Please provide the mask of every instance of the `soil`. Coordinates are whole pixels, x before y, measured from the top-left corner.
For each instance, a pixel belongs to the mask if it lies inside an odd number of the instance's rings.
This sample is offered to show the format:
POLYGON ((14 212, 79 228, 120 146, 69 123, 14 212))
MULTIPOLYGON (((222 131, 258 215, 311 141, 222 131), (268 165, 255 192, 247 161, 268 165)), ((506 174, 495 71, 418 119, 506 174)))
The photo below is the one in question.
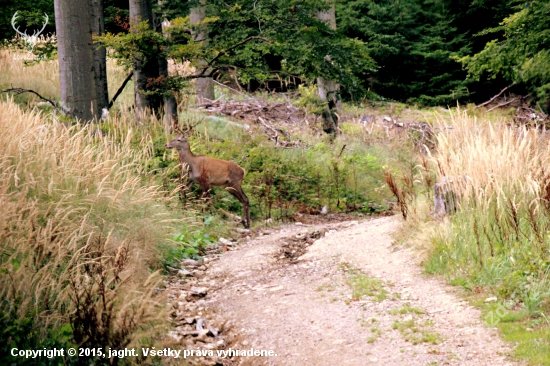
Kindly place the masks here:
POLYGON ((440 279, 424 274, 414 249, 395 246, 392 235, 401 223, 397 216, 355 221, 315 224, 295 224, 274 228, 259 229, 255 238, 245 238, 238 244, 226 246, 229 251, 208 260, 204 269, 191 284, 208 286, 207 295, 199 300, 199 315, 214 325, 224 319, 218 336, 208 342, 223 350, 271 350, 276 356, 259 357, 195 358, 186 360, 197 364, 256 365, 519 365, 510 359, 511 347, 499 339, 497 330, 482 322, 480 311, 461 299, 455 288, 448 286, 440 279), (359 296, 350 284, 359 277, 380 286, 369 295, 359 296))

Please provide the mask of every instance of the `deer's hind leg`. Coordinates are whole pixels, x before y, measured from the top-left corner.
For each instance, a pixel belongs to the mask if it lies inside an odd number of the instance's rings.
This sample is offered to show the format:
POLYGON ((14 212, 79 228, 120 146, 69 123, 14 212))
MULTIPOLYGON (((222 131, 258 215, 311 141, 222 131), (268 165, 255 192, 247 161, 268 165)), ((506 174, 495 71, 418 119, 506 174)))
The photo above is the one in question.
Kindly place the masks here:
POLYGON ((226 187, 226 190, 240 201, 243 206, 242 222, 245 228, 249 229, 251 224, 250 215, 249 199, 248 198, 240 186, 236 186, 234 187, 226 187))

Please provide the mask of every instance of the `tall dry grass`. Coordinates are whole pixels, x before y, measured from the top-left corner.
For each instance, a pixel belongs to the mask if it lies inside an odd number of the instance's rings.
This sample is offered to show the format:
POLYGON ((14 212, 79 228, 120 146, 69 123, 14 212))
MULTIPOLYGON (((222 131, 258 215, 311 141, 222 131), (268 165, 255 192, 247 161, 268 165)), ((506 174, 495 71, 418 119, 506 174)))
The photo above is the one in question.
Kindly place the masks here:
POLYGON ((174 229, 174 220, 167 206, 175 199, 156 186, 149 185, 143 173, 143 160, 149 157, 151 142, 144 136, 136 149, 134 132, 130 129, 123 134, 112 134, 106 137, 93 134, 91 126, 66 126, 39 113, 24 111, 12 101, 0 102, 0 330, 4 340, 0 358, 9 357, 9 347, 15 346, 19 348, 74 344, 84 347, 110 347, 118 349, 144 341, 165 319, 163 299, 154 293, 160 279, 154 268, 159 266, 159 246, 174 229))
MULTIPOLYGON (((60 95, 59 84, 59 66, 57 60, 45 61, 29 66, 25 66, 26 57, 29 57, 30 53, 13 47, 0 48, 0 90, 6 88, 19 88, 32 89, 46 98, 55 100, 60 95)), ((39 98, 35 96, 27 95, 25 101, 35 101, 39 98)))
MULTIPOLYGON (((58 100, 60 95, 59 72, 59 65, 57 59, 30 64, 28 59, 31 54, 14 46, 9 47, 0 47, 0 90, 13 87, 18 88, 31 89, 37 92, 44 97, 53 100, 58 100)), ((116 60, 108 58, 107 63, 108 82, 109 96, 112 97, 117 91, 126 77, 128 73, 124 68, 117 64, 116 60)), ((114 108, 120 110, 125 110, 133 104, 133 81, 131 80, 126 86, 124 90, 115 103, 114 108)), ((40 101, 38 97, 32 94, 25 94, 17 97, 17 101, 26 103, 32 105, 40 101)))
POLYGON ((523 303, 528 311, 533 314, 550 306, 550 235, 550 204, 549 199, 550 167, 550 147, 548 135, 540 129, 526 126, 515 126, 502 121, 498 123, 489 123, 459 111, 452 118, 451 129, 446 121, 435 128, 441 131, 436 135, 437 151, 430 159, 439 177, 458 177, 464 174, 469 176, 467 184, 454 186, 460 193, 460 212, 450 217, 450 225, 443 226, 434 241, 435 245, 428 267, 435 272, 444 273, 453 278, 470 282, 472 286, 483 286, 503 297, 523 303))

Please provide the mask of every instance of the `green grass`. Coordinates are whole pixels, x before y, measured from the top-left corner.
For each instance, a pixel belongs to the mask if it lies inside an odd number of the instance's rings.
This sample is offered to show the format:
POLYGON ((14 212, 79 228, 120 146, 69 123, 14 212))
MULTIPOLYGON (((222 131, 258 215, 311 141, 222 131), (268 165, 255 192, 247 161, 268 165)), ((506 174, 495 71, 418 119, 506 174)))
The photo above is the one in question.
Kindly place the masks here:
MULTIPOLYGON (((253 220, 272 218, 284 220, 290 220, 295 212, 310 212, 328 206, 331 211, 356 211, 368 214, 386 210, 385 200, 391 199, 391 194, 384 184, 383 167, 391 161, 393 166, 408 155, 389 151, 381 142, 368 144, 364 141, 366 134, 358 124, 349 123, 350 134, 344 134, 331 141, 325 136, 316 135, 306 128, 287 132, 291 139, 302 141, 300 148, 277 148, 274 142, 268 139, 262 129, 250 121, 246 130, 243 123, 235 122, 223 117, 206 116, 195 112, 182 112, 182 121, 199 122, 190 140, 193 153, 234 161, 247 171, 243 188, 251 202, 251 215, 253 220)), ((179 172, 175 167, 176 153, 166 152, 163 147, 164 136, 154 140, 156 158, 150 169, 172 169, 172 181, 176 182, 179 172)), ((240 212, 241 206, 225 189, 214 188, 212 194, 211 215, 217 211, 240 212)), ((283 129, 291 128, 283 125, 283 129)))
POLYGON ((406 314, 408 313, 420 315, 425 313, 425 311, 419 308, 413 307, 411 307, 409 303, 405 303, 401 308, 391 310, 390 313, 394 315, 401 314, 406 314))
POLYGON ((414 319, 408 319, 410 320, 395 321, 392 326, 392 329, 399 331, 405 340, 405 341, 410 342, 414 345, 421 343, 426 343, 437 344, 441 342, 441 337, 436 333, 425 328, 425 326, 430 326, 431 324, 427 323, 422 326, 417 323, 414 319))
POLYGON ((364 296, 374 297, 376 301, 380 302, 386 299, 388 295, 388 291, 384 287, 384 283, 380 280, 369 276, 357 269, 351 268, 346 264, 342 264, 341 269, 345 272, 348 285, 350 286, 352 291, 351 295, 352 299, 359 299, 364 296))
POLYGON ((531 365, 550 365, 550 323, 547 317, 541 313, 537 316, 530 315, 525 309, 513 310, 509 309, 503 304, 498 302, 487 304, 483 302, 483 299, 476 299, 471 302, 482 308, 483 316, 482 318, 488 326, 495 326, 500 330, 503 340, 510 342, 514 345, 513 353, 515 357, 526 361, 531 365))
POLYGON ((382 332, 380 328, 376 327, 371 327, 370 331, 371 331, 372 334, 373 335, 368 338, 367 339, 367 343, 374 343, 377 339, 381 337, 382 332))
POLYGON ((512 342, 517 345, 514 349, 514 355, 519 358, 526 360, 533 365, 550 365, 550 329, 548 325, 536 328, 529 328, 525 322, 503 322, 497 325, 501 332, 505 341, 512 342))

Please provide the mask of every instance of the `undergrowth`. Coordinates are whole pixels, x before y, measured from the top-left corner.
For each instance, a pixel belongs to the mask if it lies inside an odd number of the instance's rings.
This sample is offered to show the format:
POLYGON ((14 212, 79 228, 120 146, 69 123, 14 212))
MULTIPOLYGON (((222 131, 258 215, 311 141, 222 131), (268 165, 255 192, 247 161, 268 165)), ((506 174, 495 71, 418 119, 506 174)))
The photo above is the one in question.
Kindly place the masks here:
POLYGON ((546 339, 550 324, 546 321, 550 308, 550 182, 548 165, 550 154, 547 133, 533 126, 513 126, 503 119, 499 121, 483 120, 462 111, 456 111, 450 123, 441 121, 435 125, 437 148, 433 155, 424 158, 410 174, 387 173, 386 178, 405 218, 423 227, 431 222, 430 237, 424 237, 423 247, 428 251, 424 264, 428 273, 443 275, 453 284, 461 286, 475 298, 497 297, 498 311, 483 301, 479 303, 487 311, 484 320, 490 326, 497 326, 503 331, 505 338, 519 342, 515 350, 517 356, 528 359, 534 364, 550 364, 550 348, 546 339), (467 173, 466 184, 451 184, 450 188, 457 197, 458 211, 438 222, 420 206, 430 200, 433 204, 433 175, 441 182, 443 178, 463 177, 467 173))
MULTIPOLYGON (((114 349, 152 344, 166 321, 164 301, 158 290, 161 280, 159 273, 165 260, 161 246, 176 246, 167 234, 176 232, 185 222, 168 207, 178 207, 177 197, 166 193, 157 185, 151 185, 141 163, 150 157, 150 141, 144 136, 137 143, 131 129, 123 135, 112 134, 103 137, 93 133, 92 126, 67 126, 41 114, 23 111, 11 101, 0 103, 0 226, 0 338, 4 341, 0 347, 0 364, 24 362, 23 358, 12 358, 10 348, 29 349, 80 347, 110 347, 114 349), (132 149, 131 144, 141 144, 139 149, 132 149)), ((51 359, 52 364, 79 362, 105 364, 119 361, 92 357, 87 359, 75 358, 51 359)))
MULTIPOLYGON (((376 213, 388 210, 384 200, 392 198, 383 181, 383 165, 391 161, 390 153, 377 145, 366 143, 359 138, 344 136, 338 138, 332 143, 306 130, 302 131, 299 137, 303 142, 302 147, 292 148, 276 147, 272 141, 268 140, 257 126, 252 126, 252 130, 246 130, 238 124, 230 124, 219 118, 205 120, 196 127, 190 140, 192 152, 235 162, 246 170, 246 176, 242 187, 251 200, 251 215, 253 220, 277 219, 282 220, 293 220, 296 214, 318 214, 325 206, 329 211, 376 213)), ((227 212, 241 212, 240 203, 222 189, 214 188, 211 193, 212 213, 223 215, 227 212)), ((165 152, 159 148, 156 163, 158 167, 167 167, 171 169, 172 183, 181 183, 176 153, 168 157, 165 152)), ((199 192, 185 195, 187 199, 201 196, 199 192)), ((201 118, 200 116, 188 116, 191 122, 201 118)))

